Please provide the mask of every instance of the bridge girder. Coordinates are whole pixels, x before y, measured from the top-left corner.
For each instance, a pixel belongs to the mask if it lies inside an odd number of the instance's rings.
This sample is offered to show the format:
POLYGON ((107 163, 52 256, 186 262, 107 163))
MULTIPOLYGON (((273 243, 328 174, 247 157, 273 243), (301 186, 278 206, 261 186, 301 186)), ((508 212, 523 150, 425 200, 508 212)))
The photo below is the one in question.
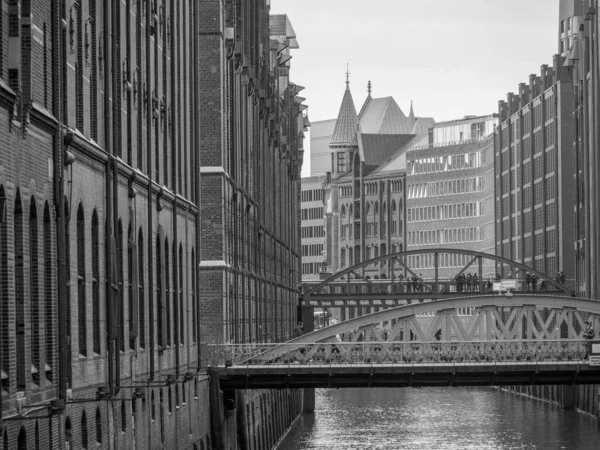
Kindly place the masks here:
MULTIPOLYGON (((443 285, 450 285, 476 261, 479 267, 478 274, 479 281, 482 282, 482 271, 481 267, 482 261, 485 259, 520 270, 537 276, 540 284, 544 283, 545 285, 565 294, 570 294, 570 290, 546 275, 521 263, 498 256, 466 249, 440 248, 411 250, 383 255, 354 265, 336 273, 304 292, 302 296, 304 302, 309 302, 312 297, 322 292, 323 288, 341 284, 346 281, 351 286, 349 275, 353 274, 364 282, 372 286, 374 290, 373 295, 377 295, 378 291, 386 295, 382 288, 372 281, 364 278, 358 273, 361 269, 383 261, 396 260, 412 274, 415 274, 403 261, 407 256, 430 254, 434 254, 434 271, 436 275, 430 286, 430 295, 435 296, 443 285), (453 278, 442 283, 437 276, 440 267, 439 254, 449 254, 468 255, 473 258, 462 269, 457 271, 453 278)), ((411 293, 400 294, 393 292, 407 299, 411 297, 411 293)), ((373 298, 372 294, 367 298, 373 298)))

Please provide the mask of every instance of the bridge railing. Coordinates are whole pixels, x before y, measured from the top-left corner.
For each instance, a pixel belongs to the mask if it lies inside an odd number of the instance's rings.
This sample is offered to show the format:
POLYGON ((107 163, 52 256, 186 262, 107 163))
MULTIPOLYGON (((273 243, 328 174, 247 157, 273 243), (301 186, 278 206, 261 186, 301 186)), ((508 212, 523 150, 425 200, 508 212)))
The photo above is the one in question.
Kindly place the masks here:
MULTIPOLYGON (((312 293, 312 295, 359 294, 376 294, 380 293, 384 295, 411 293, 421 294, 434 293, 457 293, 461 294, 476 293, 492 294, 498 292, 496 281, 486 279, 462 283, 453 279, 441 279, 437 281, 429 279, 417 280, 419 281, 382 279, 366 280, 358 278, 350 280, 337 280, 331 282, 312 293)), ((535 293, 542 294, 556 292, 562 292, 555 287, 544 282, 534 285, 516 277, 514 281, 516 288, 510 290, 516 293, 535 293)), ((302 292, 307 293, 322 281, 304 281, 302 285, 302 292)), ((575 289, 574 280, 566 280, 563 285, 569 292, 575 289)), ((504 292, 508 289, 502 288, 500 292, 504 292)))
POLYGON ((582 340, 556 339, 558 340, 504 340, 488 341, 382 342, 337 342, 302 344, 287 343, 281 344, 251 344, 209 345, 209 366, 268 364, 408 364, 412 363, 429 364, 456 363, 490 363, 580 361, 587 355, 587 342, 582 340))

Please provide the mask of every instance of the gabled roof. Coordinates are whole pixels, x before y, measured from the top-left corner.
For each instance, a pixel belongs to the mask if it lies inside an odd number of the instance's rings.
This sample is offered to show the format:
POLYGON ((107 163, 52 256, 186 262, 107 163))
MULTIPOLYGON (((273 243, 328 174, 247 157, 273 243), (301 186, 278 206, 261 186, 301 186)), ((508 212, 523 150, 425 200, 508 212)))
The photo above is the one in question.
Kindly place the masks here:
POLYGON ((424 133, 415 136, 411 136, 409 140, 400 147, 379 165, 371 174, 372 175, 406 170, 406 152, 415 146, 418 146, 428 141, 428 133, 424 133))
POLYGON ((361 113, 359 119, 363 133, 376 134, 410 134, 413 126, 413 122, 409 121, 403 112, 392 97, 376 98, 372 98, 368 97, 365 103, 361 109, 361 113))
POLYGON ((346 88, 340 109, 337 118, 330 145, 349 145, 355 137, 357 131, 358 117, 349 86, 348 82, 346 88))
POLYGON ((421 117, 417 118, 414 124, 411 134, 417 135, 423 133, 428 133, 429 129, 435 127, 435 120, 430 117, 421 117))
POLYGON ((287 15, 285 14, 274 14, 270 16, 269 24, 270 26, 270 37, 283 37, 288 41, 290 49, 298 49, 299 47, 296 36, 296 34, 287 15))

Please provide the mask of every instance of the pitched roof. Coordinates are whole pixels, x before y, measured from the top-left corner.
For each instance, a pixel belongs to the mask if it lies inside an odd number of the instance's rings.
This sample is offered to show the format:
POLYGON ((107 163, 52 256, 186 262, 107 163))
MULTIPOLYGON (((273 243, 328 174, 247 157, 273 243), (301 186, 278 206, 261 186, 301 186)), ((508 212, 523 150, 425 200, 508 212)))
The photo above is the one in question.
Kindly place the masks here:
POLYGON ((275 37, 285 37, 289 43, 291 49, 299 49, 296 34, 287 15, 285 14, 274 14, 270 16, 269 24, 270 28, 270 36, 275 37))
POLYGON ((352 96, 349 88, 349 84, 347 84, 332 136, 330 145, 350 144, 356 135, 357 129, 358 118, 352 96))
POLYGON ((364 133, 393 134, 408 134, 412 132, 413 123, 409 121, 403 112, 392 97, 374 98, 368 97, 361 110, 360 119, 361 128, 364 133))
POLYGON ((377 166, 384 162, 387 158, 413 138, 413 135, 405 134, 378 134, 360 133, 358 142, 362 160, 366 165, 377 166))

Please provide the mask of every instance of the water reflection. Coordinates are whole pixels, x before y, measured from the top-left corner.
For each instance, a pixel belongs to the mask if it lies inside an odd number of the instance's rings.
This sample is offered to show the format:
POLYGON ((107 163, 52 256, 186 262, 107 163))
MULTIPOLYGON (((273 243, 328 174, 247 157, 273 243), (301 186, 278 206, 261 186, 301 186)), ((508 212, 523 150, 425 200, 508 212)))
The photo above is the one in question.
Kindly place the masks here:
POLYGON ((523 398, 490 388, 429 388, 425 389, 362 389, 316 390, 316 414, 304 415, 279 446, 279 450, 342 449, 372 450, 387 449, 479 449, 600 449, 600 436, 595 419, 573 411, 565 411, 551 404, 523 398))

